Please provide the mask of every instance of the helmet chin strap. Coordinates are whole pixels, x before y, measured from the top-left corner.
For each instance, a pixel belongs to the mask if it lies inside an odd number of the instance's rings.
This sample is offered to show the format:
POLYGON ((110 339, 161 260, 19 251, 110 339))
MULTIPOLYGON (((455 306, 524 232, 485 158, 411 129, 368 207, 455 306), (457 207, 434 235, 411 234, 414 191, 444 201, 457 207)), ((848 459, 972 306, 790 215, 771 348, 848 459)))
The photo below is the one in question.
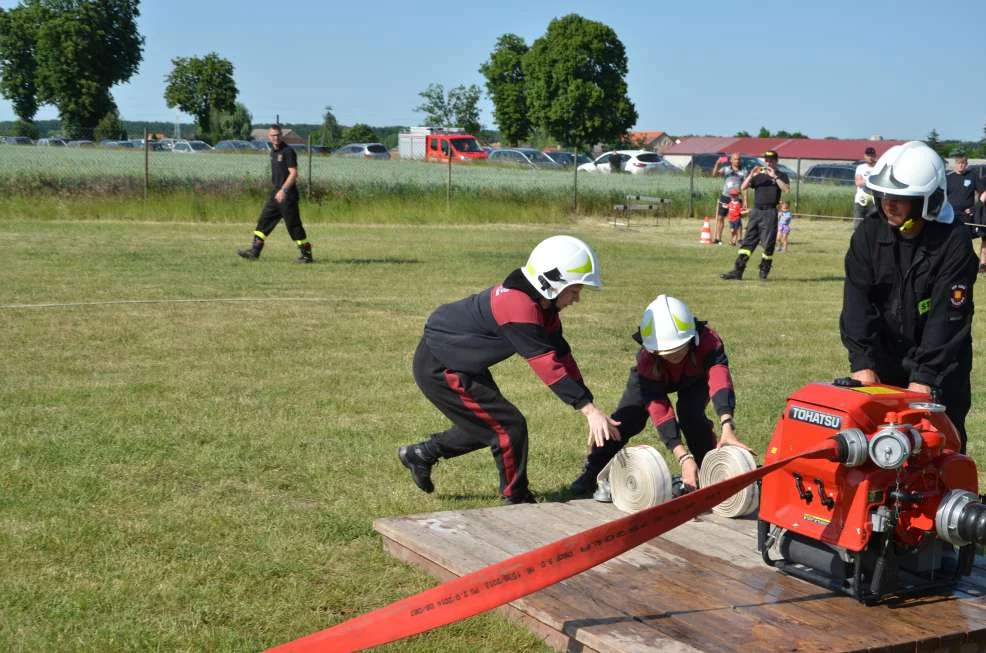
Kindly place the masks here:
POLYGON ((913 218, 909 218, 901 224, 899 228, 899 232, 905 233, 911 231, 915 226, 915 221, 913 218))

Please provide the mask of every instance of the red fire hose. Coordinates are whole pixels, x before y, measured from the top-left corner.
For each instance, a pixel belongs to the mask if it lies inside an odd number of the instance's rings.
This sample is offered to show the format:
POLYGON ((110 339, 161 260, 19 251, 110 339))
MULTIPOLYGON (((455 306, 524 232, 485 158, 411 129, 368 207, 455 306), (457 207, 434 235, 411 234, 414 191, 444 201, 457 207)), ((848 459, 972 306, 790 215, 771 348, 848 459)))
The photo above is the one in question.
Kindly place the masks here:
POLYGON ((836 456, 837 446, 833 440, 827 440, 815 448, 742 474, 653 507, 592 528, 463 576, 329 628, 269 649, 268 653, 349 653, 385 644, 468 618, 545 588, 598 565, 668 531, 710 509, 742 489, 795 459, 836 456))

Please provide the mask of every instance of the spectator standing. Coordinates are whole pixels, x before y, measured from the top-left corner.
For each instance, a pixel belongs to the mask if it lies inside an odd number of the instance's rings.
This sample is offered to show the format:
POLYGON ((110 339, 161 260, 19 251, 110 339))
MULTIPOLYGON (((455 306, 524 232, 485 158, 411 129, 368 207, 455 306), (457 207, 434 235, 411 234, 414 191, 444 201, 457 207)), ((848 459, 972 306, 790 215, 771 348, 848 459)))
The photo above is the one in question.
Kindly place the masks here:
POLYGON ((873 171, 877 159, 875 147, 867 147, 864 151, 864 162, 857 165, 855 172, 855 183, 856 189, 854 199, 854 229, 858 228, 864 218, 876 212, 874 197, 866 190, 866 180, 873 171))
MULTIPOLYGON (((723 187, 719 201, 716 219, 716 226, 714 244, 721 245, 721 239, 724 228, 724 222, 728 212, 728 205, 732 198, 731 189, 739 190, 744 179, 748 172, 741 164, 741 156, 739 152, 734 152, 727 157, 722 155, 713 166, 712 176, 722 175, 724 179, 723 187)), ((743 200, 745 205, 745 196, 743 200)))
POLYGON ((296 152, 283 141, 282 127, 276 123, 268 130, 268 137, 272 146, 270 153, 271 173, 273 189, 269 198, 262 210, 257 223, 251 248, 238 250, 238 255, 249 260, 255 260, 259 258, 267 238, 282 218, 290 236, 298 246, 300 254, 295 262, 308 264, 313 263, 312 248, 301 220, 299 208, 299 193, 297 187, 298 166, 296 152))
POLYGON ((771 270, 778 229, 777 224, 778 219, 777 208, 782 193, 790 190, 789 179, 786 174, 777 169, 778 156, 776 152, 768 150, 764 155, 765 165, 753 168, 742 183, 741 189, 754 188, 754 205, 751 211, 745 234, 733 269, 719 276, 726 280, 738 280, 742 279, 746 265, 753 251, 759 242, 763 249, 759 269, 759 280, 766 280, 771 270))
POLYGON ((936 152, 922 142, 912 141, 889 149, 878 161, 866 184, 876 201, 878 219, 866 219, 852 235, 845 259, 844 299, 840 321, 841 340, 847 349, 852 378, 867 384, 884 383, 931 396, 932 400, 943 404, 961 439, 963 453, 966 447, 965 419, 971 405, 973 286, 977 277, 977 259, 966 228, 954 220, 953 210, 947 200, 945 165, 936 152))
POLYGON ((785 200, 780 203, 780 209, 778 219, 778 251, 783 252, 787 251, 789 244, 789 236, 791 228, 791 223, 793 216, 789 207, 789 203, 785 200))
MULTIPOLYGON (((979 222, 982 218, 981 211, 977 215, 977 204, 982 205, 986 200, 986 179, 979 176, 968 170, 968 157, 962 150, 953 153, 954 170, 948 173, 946 180, 947 186, 947 196, 955 214, 957 221, 969 224, 979 222)), ((986 273, 986 226, 969 226, 973 238, 980 238, 980 255, 979 273, 986 273)))

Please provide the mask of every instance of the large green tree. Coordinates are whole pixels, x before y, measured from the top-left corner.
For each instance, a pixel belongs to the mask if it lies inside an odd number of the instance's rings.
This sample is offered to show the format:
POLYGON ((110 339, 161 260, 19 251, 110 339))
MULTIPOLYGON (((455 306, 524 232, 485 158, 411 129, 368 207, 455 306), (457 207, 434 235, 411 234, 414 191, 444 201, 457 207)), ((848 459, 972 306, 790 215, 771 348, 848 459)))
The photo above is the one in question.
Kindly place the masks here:
POLYGON ((486 90, 494 106, 493 114, 500 131, 502 139, 507 145, 516 145, 527 139, 531 132, 531 125, 528 113, 525 88, 526 84, 522 62, 529 48, 523 39, 517 35, 508 33, 500 36, 488 61, 481 65, 479 71, 486 79, 486 90))
POLYGON ((26 0, 6 14, 0 27, 0 94, 12 100, 21 121, 29 121, 41 104, 52 104, 58 107, 64 131, 71 137, 91 136, 99 120, 116 109, 110 90, 116 84, 125 82, 138 71, 145 39, 137 32, 138 0, 26 0))
POLYGON ((317 142, 327 147, 334 148, 338 147, 342 145, 343 137, 343 129, 336 118, 332 110, 332 106, 326 106, 322 126, 317 135, 317 142))
POLYGON ((29 132, 33 126, 33 121, 38 109, 36 82, 36 50, 38 15, 37 7, 29 6, 19 6, 7 11, 0 9, 0 95, 11 101, 15 115, 18 117, 18 135, 33 136, 29 132))
POLYGON ((233 78, 234 67, 232 63, 214 52, 202 57, 179 57, 172 59, 172 71, 167 77, 164 98, 169 109, 175 107, 196 118, 199 133, 211 134, 210 118, 213 111, 230 112, 234 110, 238 91, 233 78))
POLYGON ((545 35, 535 41, 523 59, 523 71, 526 82, 526 97, 531 123, 540 127, 561 143, 583 147, 600 142, 618 141, 637 121, 637 112, 627 93, 625 77, 628 71, 626 52, 622 43, 610 26, 573 14, 550 21, 545 35))
POLYGON ((356 123, 345 130, 344 139, 347 143, 356 143, 373 142, 377 141, 377 136, 372 127, 363 123, 356 123))
POLYGON ((460 127, 471 134, 477 133, 480 129, 478 102, 481 96, 481 89, 475 85, 466 86, 461 85, 450 90, 446 93, 443 85, 433 83, 419 94, 425 101, 414 110, 426 114, 426 121, 430 126, 445 127, 460 127))
POLYGON ((211 132, 199 134, 204 139, 214 144, 222 140, 249 140, 251 134, 252 116, 246 106, 236 101, 233 111, 220 111, 215 109, 211 112, 209 122, 211 132))

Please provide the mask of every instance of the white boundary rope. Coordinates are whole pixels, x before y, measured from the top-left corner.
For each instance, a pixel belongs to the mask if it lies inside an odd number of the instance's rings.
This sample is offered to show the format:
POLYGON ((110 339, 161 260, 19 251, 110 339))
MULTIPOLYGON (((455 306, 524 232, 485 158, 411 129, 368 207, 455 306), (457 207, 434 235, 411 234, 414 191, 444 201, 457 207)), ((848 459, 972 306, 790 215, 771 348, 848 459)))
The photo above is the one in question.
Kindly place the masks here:
POLYGON ((346 298, 309 298, 297 297, 295 298, 201 298, 197 299, 191 298, 165 299, 125 300, 113 300, 82 302, 75 302, 32 304, 0 304, 0 310, 33 309, 69 308, 93 306, 159 304, 206 303, 241 302, 245 303, 280 302, 323 302, 344 301, 346 298))

